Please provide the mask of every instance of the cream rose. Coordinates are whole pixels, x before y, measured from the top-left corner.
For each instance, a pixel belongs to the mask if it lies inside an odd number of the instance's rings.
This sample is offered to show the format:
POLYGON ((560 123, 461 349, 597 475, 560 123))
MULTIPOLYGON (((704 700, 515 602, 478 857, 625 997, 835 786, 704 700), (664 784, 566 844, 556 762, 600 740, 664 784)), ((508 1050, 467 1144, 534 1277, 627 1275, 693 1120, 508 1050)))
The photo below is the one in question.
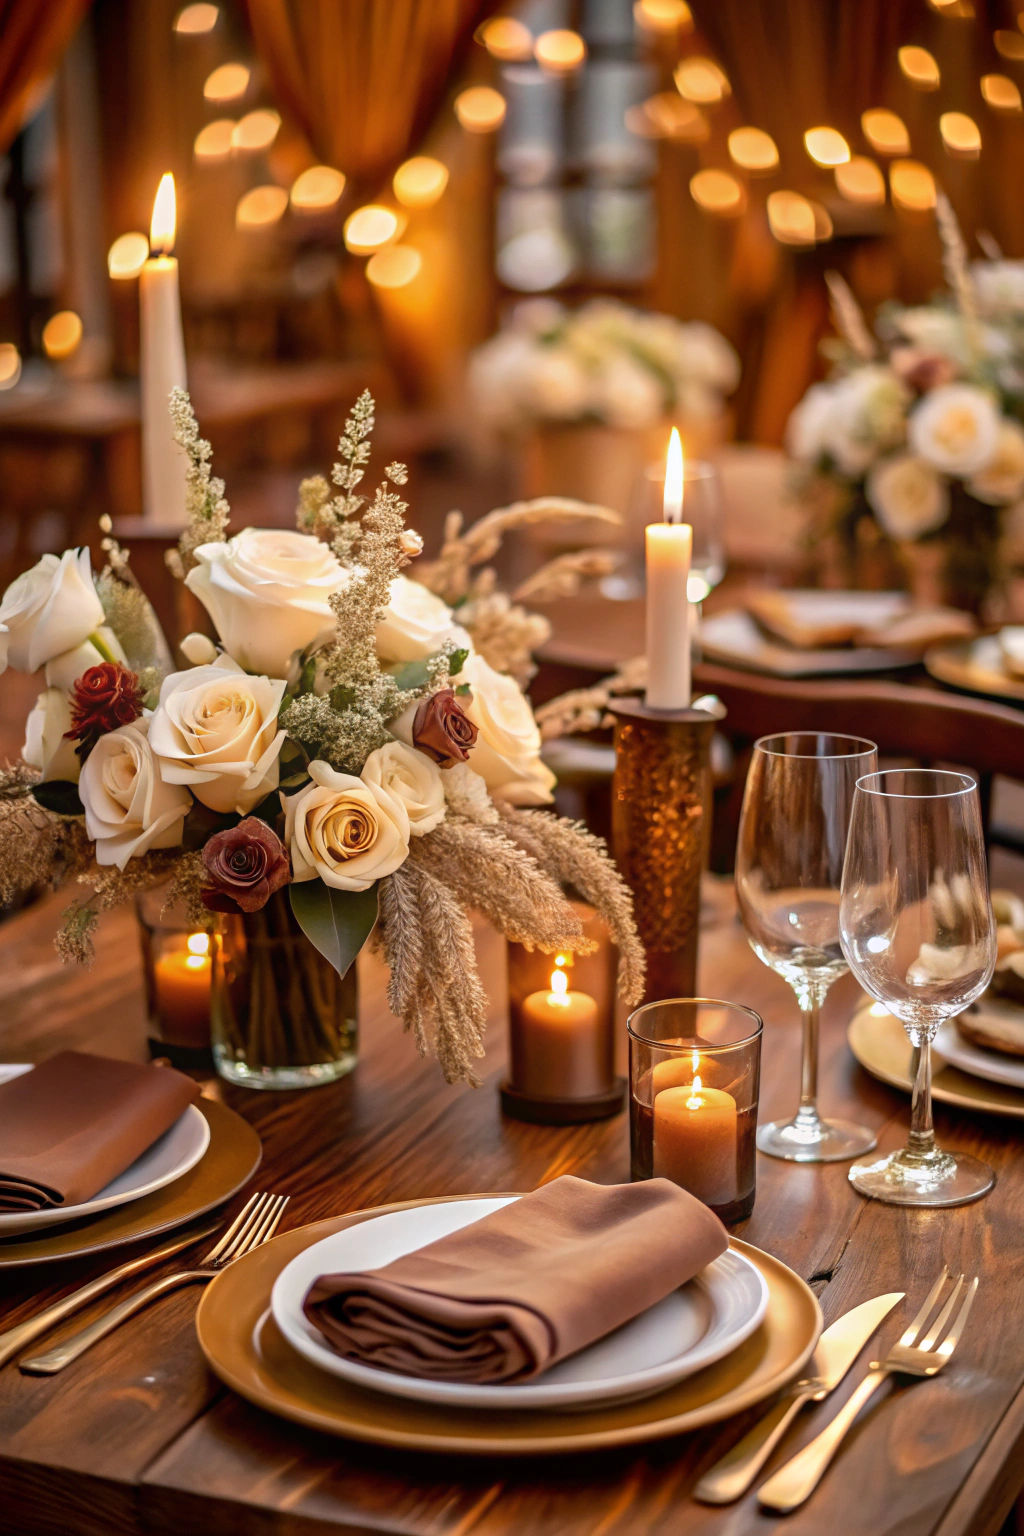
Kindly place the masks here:
POLYGON ((313 782, 307 789, 287 799, 285 839, 290 849, 294 880, 303 881, 319 877, 331 887, 360 892, 398 868, 408 855, 410 828, 406 806, 379 787, 353 775, 335 771, 325 762, 314 760, 309 769, 313 782))
POLYGON ((1000 424, 995 451, 992 457, 967 483, 967 490, 979 500, 990 504, 1001 505, 1017 500, 1024 492, 1024 431, 1018 423, 1004 419, 1000 424))
POLYGON ((168 676, 161 687, 159 705, 150 726, 150 742, 165 783, 190 785, 197 799, 216 812, 246 814, 279 785, 279 755, 287 734, 277 725, 285 684, 283 680, 249 676, 227 656, 217 665, 200 666, 168 676))
POLYGON ((330 639, 336 621, 328 598, 347 581, 346 573, 326 544, 314 537, 290 531, 247 529, 225 543, 201 544, 195 552, 198 563, 188 574, 186 584, 211 615, 226 652, 247 671, 273 677, 284 677, 292 654, 330 639))
POLYGON ((540 759, 541 739, 529 702, 513 678, 495 671, 480 655, 473 653, 466 661, 458 680, 470 685, 470 695, 460 700, 467 716, 478 728, 478 738, 470 753, 470 767, 483 778, 489 791, 496 797, 518 805, 537 805, 551 802, 555 777, 540 759))
POLYGON ((919 457, 925 459, 937 469, 953 476, 971 476, 989 463, 996 451, 1000 427, 1000 416, 994 399, 983 390, 967 384, 949 384, 935 389, 925 396, 908 418, 908 443, 919 457))
POLYGON ((882 461, 871 471, 866 484, 866 496, 885 532, 895 539, 912 541, 942 526, 948 518, 950 509, 948 485, 931 465, 909 453, 904 453, 882 461))
POLYGON ((21 757, 30 766, 41 770, 43 781, 56 780, 78 781, 81 768, 74 741, 64 737, 72 726, 71 708, 67 693, 60 687, 48 687, 38 698, 26 721, 26 737, 21 757))
POLYGON ((113 660, 127 666, 127 658, 113 630, 104 625, 95 630, 89 639, 83 640, 81 644, 56 656, 46 663, 45 676, 48 687, 69 691, 86 670, 105 661, 113 660))
POLYGON ((104 613, 95 588, 87 549, 72 549, 59 556, 45 553, 34 567, 17 578, 7 589, 0 604, 0 621, 8 632, 7 660, 15 669, 31 673, 53 658, 78 646, 94 631, 104 624, 104 613))
POLYGON ((368 756, 361 775, 363 781, 380 789, 404 805, 409 821, 409 828, 411 836, 422 836, 431 831, 444 819, 446 808, 445 795, 441 772, 438 765, 421 752, 397 740, 377 749, 368 756))
POLYGON ((406 662, 423 659, 439 651, 453 633, 453 614, 443 601, 422 584, 400 575, 391 584, 388 606, 376 628, 376 644, 378 655, 383 662, 406 662))
POLYGON ((179 846, 182 836, 182 823, 193 802, 187 788, 164 780, 147 736, 150 720, 144 717, 99 738, 82 767, 78 790, 84 807, 87 834, 94 840, 97 864, 124 869, 130 859, 152 850, 179 846))

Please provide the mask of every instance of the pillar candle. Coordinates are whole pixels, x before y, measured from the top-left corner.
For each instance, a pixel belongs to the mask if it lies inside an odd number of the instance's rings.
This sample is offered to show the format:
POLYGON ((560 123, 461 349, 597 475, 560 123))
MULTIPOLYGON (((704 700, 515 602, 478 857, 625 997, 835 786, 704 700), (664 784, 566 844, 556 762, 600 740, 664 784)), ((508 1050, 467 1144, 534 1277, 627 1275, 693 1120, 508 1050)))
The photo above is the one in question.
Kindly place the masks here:
POLYGON ((725 1091, 702 1087, 699 1075, 690 1085, 665 1088, 655 1096, 653 1110, 653 1175, 670 1179, 708 1205, 723 1206, 736 1199, 738 1194, 737 1179, 738 1129, 736 1100, 725 1091))
POLYGON ((516 1090, 531 1097, 561 1099, 595 1097, 610 1090, 611 1078, 608 1030, 599 1019, 596 1001, 584 993, 568 990, 566 973, 557 970, 551 977, 551 990, 534 992, 525 998, 521 1007, 519 1025, 512 1033, 512 1082, 516 1090))
POLYGON ((161 1038, 171 1044, 200 1048, 209 1045, 210 1025, 211 959, 209 952, 209 935, 195 934, 188 937, 187 944, 179 949, 166 950, 155 958, 153 973, 153 1003, 161 1038))
POLYGON ((687 590, 692 547, 692 527, 681 521, 683 501, 683 456, 678 431, 673 427, 667 456, 663 507, 664 521, 646 526, 646 649, 648 672, 646 703, 653 709, 676 710, 689 708, 691 700, 690 652, 690 620, 687 590))
POLYGON ((143 467, 143 507, 146 520, 162 526, 179 528, 185 525, 185 455, 174 441, 168 400, 173 387, 186 388, 187 380, 177 261, 170 253, 174 245, 176 214, 173 176, 163 176, 154 204, 150 241, 152 254, 140 273, 140 369, 143 467))

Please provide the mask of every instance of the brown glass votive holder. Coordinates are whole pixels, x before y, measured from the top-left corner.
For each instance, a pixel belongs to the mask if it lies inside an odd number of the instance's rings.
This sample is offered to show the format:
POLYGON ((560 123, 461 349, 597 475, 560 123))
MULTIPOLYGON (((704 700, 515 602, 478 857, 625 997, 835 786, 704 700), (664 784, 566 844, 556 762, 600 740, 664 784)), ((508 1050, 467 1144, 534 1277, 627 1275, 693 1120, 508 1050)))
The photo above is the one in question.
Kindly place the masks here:
POLYGON ((211 962, 211 935, 189 923, 179 906, 163 910, 167 891, 162 887, 140 893, 135 899, 142 947, 150 1053, 155 1057, 167 1057, 176 1068, 213 1068, 210 1028, 211 962))
POLYGON ((545 953, 512 943, 508 947, 510 1034, 509 1078, 501 1086, 502 1109, 512 1117, 538 1124, 578 1124, 619 1114, 624 1104, 625 1080, 614 1073, 615 982, 617 958, 605 923, 589 904, 573 901, 586 935, 599 946, 592 954, 545 953))
POLYGON ((762 1019, 750 1008, 713 999, 680 998, 646 1004, 629 1018, 631 1178, 666 1177, 694 1195, 726 1222, 738 1222, 751 1214, 755 1198, 756 1129, 758 1108, 762 1019))

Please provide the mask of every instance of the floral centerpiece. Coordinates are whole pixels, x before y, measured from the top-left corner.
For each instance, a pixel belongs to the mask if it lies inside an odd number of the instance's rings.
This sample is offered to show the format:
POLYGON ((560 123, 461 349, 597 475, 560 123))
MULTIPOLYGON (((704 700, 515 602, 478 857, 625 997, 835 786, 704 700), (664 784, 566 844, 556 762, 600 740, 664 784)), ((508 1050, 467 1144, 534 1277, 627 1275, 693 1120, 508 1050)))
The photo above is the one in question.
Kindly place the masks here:
POLYGON ((899 556, 912 585, 926 586, 920 578, 932 572, 934 595, 978 611, 1000 575, 999 551, 1006 513, 1024 494, 1024 264, 991 260, 968 265, 958 225, 947 201, 939 197, 939 223, 944 241, 949 292, 928 306, 885 305, 872 335, 846 283, 834 272, 828 275, 839 339, 829 347, 834 369, 826 381, 812 385, 790 417, 786 446, 799 467, 795 488, 812 513, 813 534, 835 536, 852 564, 858 545, 880 545, 899 556))
MULTIPOLYGON (((211 617, 218 639, 192 634, 181 644, 188 666, 174 671, 151 608, 132 577, 126 552, 106 537, 107 567, 95 578, 85 549, 47 556, 9 587, 0 606, 0 644, 6 663, 26 671, 45 666, 45 687, 28 721, 22 762, 0 771, 0 899, 10 901, 40 881, 77 880, 87 887, 66 911, 57 946, 66 960, 88 961, 99 912, 149 886, 167 881, 169 902, 182 902, 193 924, 216 928, 213 1023, 221 1018, 220 1070, 250 1082, 288 1051, 320 1082, 330 1073, 330 1040, 316 1026, 342 1004, 336 987, 371 934, 390 968, 389 1001, 423 1052, 433 1046, 448 1081, 474 1080, 473 1061, 481 1055, 487 1003, 476 965, 469 908, 478 909, 511 940, 548 949, 588 950, 579 921, 563 891, 572 886, 604 914, 620 951, 620 990, 633 1001, 642 988, 643 956, 632 924, 630 896, 600 839, 544 810, 553 789, 531 708, 514 676, 491 665, 448 603, 402 570, 421 551, 421 539, 404 525, 406 468, 393 463, 371 500, 358 493, 370 455, 373 401, 364 393, 347 422, 332 486, 317 476, 300 486, 297 531, 249 529, 228 538, 229 508, 183 391, 171 398, 177 439, 188 455, 188 523, 172 563, 211 617)), ((466 571, 487 540, 469 549, 452 527, 434 581, 461 584, 466 618, 495 626, 495 612, 466 571)), ((520 633, 523 611, 505 603, 505 632, 520 633)))

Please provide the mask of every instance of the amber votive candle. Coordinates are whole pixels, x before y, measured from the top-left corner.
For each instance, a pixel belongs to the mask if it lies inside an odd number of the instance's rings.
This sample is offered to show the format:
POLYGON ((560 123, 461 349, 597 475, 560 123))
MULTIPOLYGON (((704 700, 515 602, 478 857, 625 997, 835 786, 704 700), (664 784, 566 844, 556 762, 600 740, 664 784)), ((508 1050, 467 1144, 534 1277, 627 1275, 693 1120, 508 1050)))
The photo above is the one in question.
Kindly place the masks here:
POLYGON ((737 1198, 737 1111, 735 1099, 725 1091, 703 1087, 699 1075, 691 1085, 666 1088, 655 1094, 653 1109, 653 1173, 655 1177, 666 1177, 685 1188, 706 1204, 713 1206, 726 1205, 737 1198))
POLYGON ((512 1031, 511 1082, 519 1092, 533 1097, 555 1099, 589 1098, 609 1091, 612 1085, 609 1033, 602 1025, 595 1000, 581 991, 569 990, 567 972, 557 968, 552 972, 549 988, 529 994, 520 1006, 518 1027, 512 1031))

